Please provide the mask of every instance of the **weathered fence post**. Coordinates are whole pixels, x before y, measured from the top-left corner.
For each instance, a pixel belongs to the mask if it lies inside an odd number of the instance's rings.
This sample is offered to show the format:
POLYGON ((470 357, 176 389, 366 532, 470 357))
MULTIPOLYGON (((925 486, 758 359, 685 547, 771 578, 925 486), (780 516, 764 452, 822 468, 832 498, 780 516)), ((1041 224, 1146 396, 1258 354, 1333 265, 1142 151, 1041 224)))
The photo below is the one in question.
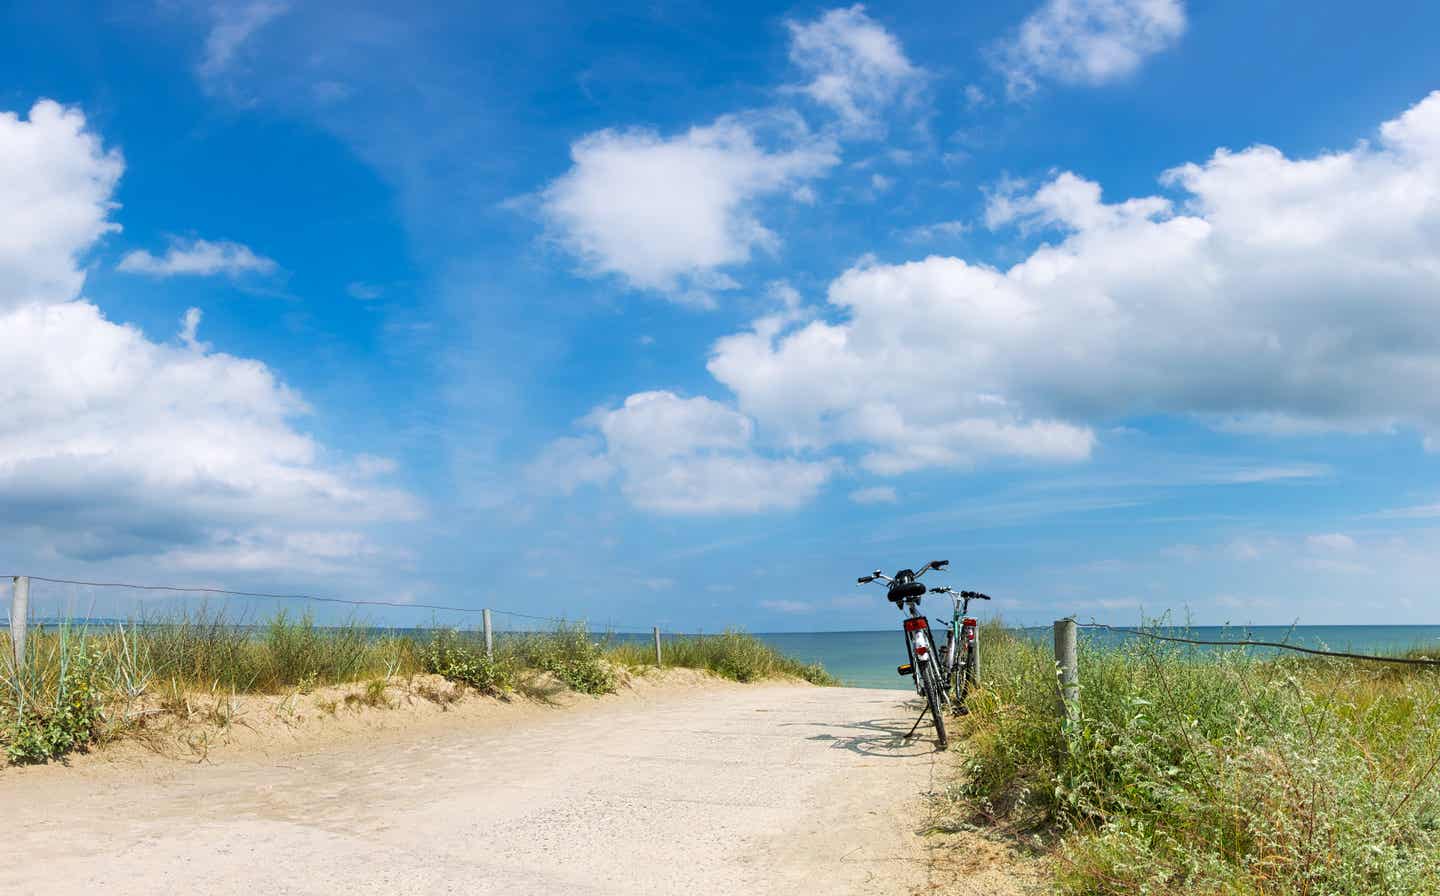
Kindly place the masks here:
POLYGON ((28 618, 29 576, 15 576, 12 583, 13 590, 10 617, 10 633, 17 671, 24 667, 28 618))
POLYGON ((490 608, 484 608, 482 612, 482 621, 485 647, 487 658, 493 658, 493 631, 491 613, 490 608))
POLYGON ((1073 618, 1054 621, 1054 648, 1060 692, 1060 711, 1064 718, 1071 721, 1075 718, 1079 694, 1077 626, 1073 618))
POLYGON ((662 666, 662 657, 660 631, 659 626, 652 628, 653 634, 655 658, 655 663, 657 667, 662 666))

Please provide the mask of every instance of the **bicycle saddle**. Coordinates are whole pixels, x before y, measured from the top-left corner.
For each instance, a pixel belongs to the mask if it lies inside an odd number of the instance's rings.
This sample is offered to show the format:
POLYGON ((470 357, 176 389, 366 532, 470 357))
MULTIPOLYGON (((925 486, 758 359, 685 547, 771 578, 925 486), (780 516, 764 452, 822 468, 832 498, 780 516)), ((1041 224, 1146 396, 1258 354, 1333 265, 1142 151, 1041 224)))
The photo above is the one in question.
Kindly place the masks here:
POLYGON ((887 598, 891 601, 897 603, 918 598, 926 593, 926 585, 915 580, 913 571, 907 569, 898 572, 888 589, 887 598))

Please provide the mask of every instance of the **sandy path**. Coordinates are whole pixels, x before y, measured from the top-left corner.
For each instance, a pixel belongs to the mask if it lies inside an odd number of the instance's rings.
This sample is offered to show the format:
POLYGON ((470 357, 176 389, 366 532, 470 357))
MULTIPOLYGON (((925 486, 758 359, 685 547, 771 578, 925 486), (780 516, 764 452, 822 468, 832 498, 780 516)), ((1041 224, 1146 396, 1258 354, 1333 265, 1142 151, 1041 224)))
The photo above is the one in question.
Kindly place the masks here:
POLYGON ((927 862, 916 830, 937 761, 930 740, 899 741, 915 717, 904 692, 762 684, 655 694, 636 700, 608 700, 510 719, 469 720, 463 727, 371 742, 353 741, 307 755, 227 757, 212 765, 148 762, 0 776, 0 821, 10 838, 0 866, 0 893, 229 894, 507 893, 517 896, 564 894, 911 894, 927 885, 927 862))

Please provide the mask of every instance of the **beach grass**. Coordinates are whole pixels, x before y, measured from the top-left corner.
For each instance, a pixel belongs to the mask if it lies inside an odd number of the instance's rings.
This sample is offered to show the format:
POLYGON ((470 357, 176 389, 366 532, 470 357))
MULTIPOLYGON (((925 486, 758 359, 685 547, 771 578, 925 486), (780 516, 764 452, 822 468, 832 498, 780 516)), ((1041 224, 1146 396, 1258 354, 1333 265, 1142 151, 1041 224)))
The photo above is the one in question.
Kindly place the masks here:
MULTIPOLYGON (((668 637, 663 641, 662 654, 663 665, 704 670, 737 682, 749 682, 770 678, 795 678, 826 687, 838 683, 819 663, 806 664, 786 655, 753 635, 737 630, 729 630, 717 635, 668 637)), ((653 646, 647 643, 617 642, 609 645, 608 654, 612 661, 630 667, 642 667, 654 664, 653 646)))
MULTIPOLYGON (((561 623, 546 631, 505 633, 496 637, 494 655, 487 654, 480 634, 444 628, 412 629, 393 634, 378 633, 355 619, 336 625, 319 625, 311 615, 281 612, 266 620, 238 620, 200 606, 182 615, 130 624, 33 626, 29 635, 26 663, 17 669, 6 632, 0 634, 0 748, 11 763, 44 762, 123 732, 136 707, 149 698, 171 706, 190 706, 189 694, 256 694, 307 693, 322 686, 361 683, 366 689, 351 701, 368 706, 384 705, 384 682, 427 672, 486 694, 504 696, 542 672, 572 691, 596 696, 617 690, 620 670, 654 666, 653 647, 590 631, 582 624, 561 623)), ((663 665, 703 670, 745 683, 771 677, 798 678, 821 684, 833 683, 818 665, 800 664, 746 633, 730 632, 717 636, 667 638, 663 665)))
POLYGON ((1201 651, 1138 638, 1116 647, 1081 641, 1080 701, 1073 721, 1061 721, 1053 656, 1048 646, 994 625, 982 630, 984 684, 961 725, 968 760, 946 808, 952 823, 998 827, 1054 853, 1057 891, 1064 894, 1213 894, 1217 896, 1417 896, 1440 893, 1440 670, 1298 656, 1252 656, 1239 649, 1201 651))

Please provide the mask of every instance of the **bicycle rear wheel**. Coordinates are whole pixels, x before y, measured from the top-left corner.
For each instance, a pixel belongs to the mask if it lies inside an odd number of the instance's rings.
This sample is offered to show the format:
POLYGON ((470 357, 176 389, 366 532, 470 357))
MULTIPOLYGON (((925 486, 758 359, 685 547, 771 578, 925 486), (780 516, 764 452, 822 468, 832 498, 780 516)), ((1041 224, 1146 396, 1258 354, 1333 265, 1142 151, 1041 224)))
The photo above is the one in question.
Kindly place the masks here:
POLYGON ((956 667, 953 676, 954 709, 957 714, 962 715, 968 712, 966 701, 969 694, 977 683, 977 672, 974 651, 966 650, 956 667))
POLYGON ((922 669, 923 687, 935 728, 938 748, 942 750, 946 749, 948 745, 948 738, 945 726, 944 714, 942 710, 943 696, 943 689, 937 671, 932 663, 926 663, 922 669))

